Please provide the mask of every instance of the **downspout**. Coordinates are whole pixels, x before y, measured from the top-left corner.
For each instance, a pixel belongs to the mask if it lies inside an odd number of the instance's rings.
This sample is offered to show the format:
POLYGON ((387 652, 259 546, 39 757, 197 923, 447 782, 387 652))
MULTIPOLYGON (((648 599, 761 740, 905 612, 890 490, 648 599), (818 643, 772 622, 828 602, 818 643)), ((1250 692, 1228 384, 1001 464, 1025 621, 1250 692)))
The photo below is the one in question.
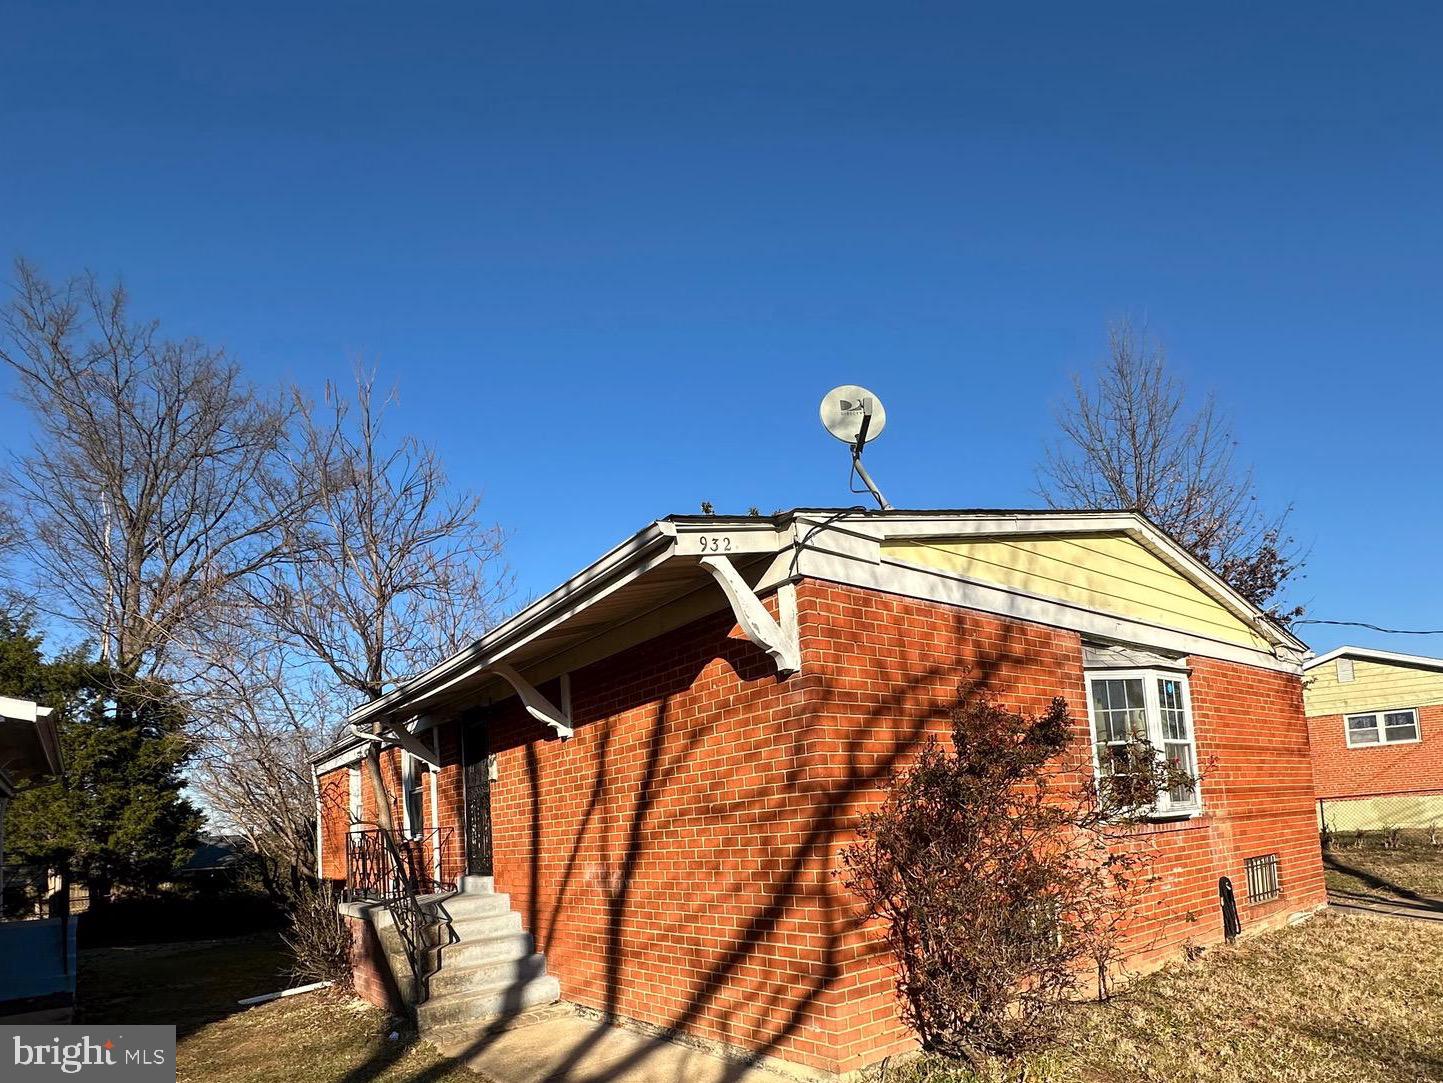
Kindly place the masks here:
POLYGON ((324 825, 320 786, 316 765, 312 763, 312 777, 316 819, 315 876, 318 882, 324 878, 324 825))

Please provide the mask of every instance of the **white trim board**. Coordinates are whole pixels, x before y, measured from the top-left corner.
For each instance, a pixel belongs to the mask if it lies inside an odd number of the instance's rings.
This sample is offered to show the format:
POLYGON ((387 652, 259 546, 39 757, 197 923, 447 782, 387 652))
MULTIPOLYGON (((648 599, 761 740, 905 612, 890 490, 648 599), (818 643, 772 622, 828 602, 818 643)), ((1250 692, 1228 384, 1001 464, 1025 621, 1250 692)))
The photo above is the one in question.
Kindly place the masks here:
POLYGON ((1344 645, 1304 662, 1303 669, 1309 670, 1343 657, 1376 662, 1439 670, 1443 672, 1443 658, 1411 655, 1375 649, 1344 645))

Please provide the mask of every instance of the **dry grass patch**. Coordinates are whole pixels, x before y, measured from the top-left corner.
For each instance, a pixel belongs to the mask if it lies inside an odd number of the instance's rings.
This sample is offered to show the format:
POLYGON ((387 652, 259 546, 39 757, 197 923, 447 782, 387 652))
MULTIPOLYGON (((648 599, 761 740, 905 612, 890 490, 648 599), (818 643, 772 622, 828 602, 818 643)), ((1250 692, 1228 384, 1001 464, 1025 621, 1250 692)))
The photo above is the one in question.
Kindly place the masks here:
MULTIPOLYGON (((1052 1051, 1011 1064, 993 1062, 980 1078, 991 1083, 1023 1079, 1035 1083, 1395 1083, 1443 1079, 1443 1030, 1435 1023, 1443 1004, 1443 927, 1433 924, 1324 914, 1303 925, 1213 950, 1199 963, 1173 965, 1133 985, 1110 1003, 1079 1006, 1073 1013, 1063 1042, 1052 1051)), ((953 1065, 924 1060, 889 1072, 888 1083, 962 1083, 979 1078, 953 1065)))
POLYGON ((180 1037, 213 1020, 237 1011, 236 1000, 281 989, 289 984, 290 956, 277 933, 261 933, 237 938, 82 950, 79 955, 77 1021, 90 1023, 175 1024, 180 1037))
POLYGON ((317 992, 258 1006, 208 1025, 185 1039, 178 1048, 177 1073, 178 1083, 273 1083, 302 1080, 314 1083, 479 1083, 481 1078, 445 1058, 392 1017, 357 1000, 317 992))
POLYGON ((1360 846, 1350 845, 1346 837, 1324 852, 1327 886, 1330 892, 1347 895, 1394 898, 1443 900, 1443 848, 1431 846, 1424 840, 1405 835, 1396 849, 1386 849, 1372 839, 1360 846))

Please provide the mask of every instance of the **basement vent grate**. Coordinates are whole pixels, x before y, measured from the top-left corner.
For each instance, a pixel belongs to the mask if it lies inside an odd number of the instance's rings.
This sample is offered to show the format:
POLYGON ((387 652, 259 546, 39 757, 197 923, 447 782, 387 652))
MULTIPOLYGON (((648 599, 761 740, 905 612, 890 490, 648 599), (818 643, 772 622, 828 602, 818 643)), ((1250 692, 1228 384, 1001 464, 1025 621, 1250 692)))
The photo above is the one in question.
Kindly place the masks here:
POLYGON ((1260 903, 1278 898, 1280 894, 1279 865, 1279 856, 1275 853, 1245 859, 1245 870, 1249 903, 1260 903))

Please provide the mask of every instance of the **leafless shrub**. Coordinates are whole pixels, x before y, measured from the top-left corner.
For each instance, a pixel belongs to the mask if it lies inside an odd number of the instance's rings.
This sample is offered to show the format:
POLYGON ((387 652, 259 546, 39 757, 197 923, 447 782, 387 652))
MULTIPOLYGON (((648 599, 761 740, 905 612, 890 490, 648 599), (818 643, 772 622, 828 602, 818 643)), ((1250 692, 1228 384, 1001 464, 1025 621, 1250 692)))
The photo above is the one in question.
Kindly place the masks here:
POLYGON ((1003 708, 981 688, 964 687, 952 712, 952 751, 931 739, 912 766, 894 777, 882 806, 861 822, 858 841, 843 854, 846 882, 861 898, 869 916, 879 918, 896 964, 902 1015, 926 1049, 976 1062, 984 1054, 1014 1054, 1043 1045, 1057 1032, 1062 1004, 1073 995, 1091 965, 1105 994, 1137 896, 1150 880, 1148 854, 1129 837, 1131 826, 1156 807, 1157 793, 1185 781, 1158 756, 1138 752, 1128 784, 1115 777, 1107 787, 1077 781, 1078 764, 1065 763, 1074 723, 1061 697, 1036 719, 1003 708))
POLYGON ((330 981, 339 989, 350 988, 352 938, 349 923, 339 912, 337 892, 329 881, 306 880, 294 885, 287 899, 291 930, 282 937, 294 955, 293 976, 299 983, 330 981))

